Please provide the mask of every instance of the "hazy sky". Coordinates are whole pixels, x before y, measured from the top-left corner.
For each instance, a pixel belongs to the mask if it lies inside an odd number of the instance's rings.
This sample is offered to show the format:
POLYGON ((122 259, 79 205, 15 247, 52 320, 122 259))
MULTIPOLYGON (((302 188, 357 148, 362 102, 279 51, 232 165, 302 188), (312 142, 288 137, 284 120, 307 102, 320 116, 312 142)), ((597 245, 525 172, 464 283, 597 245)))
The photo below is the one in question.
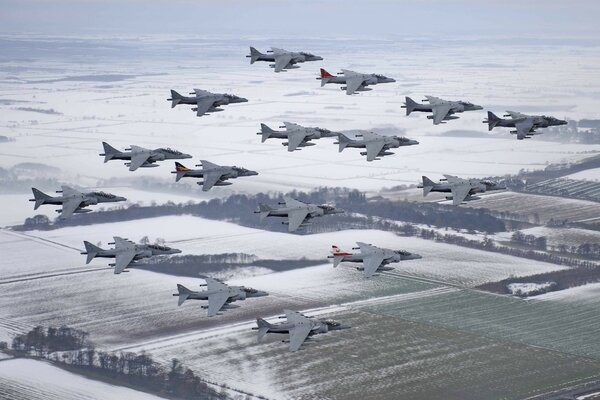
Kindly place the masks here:
POLYGON ((215 1, 195 0, 0 0, 0 33, 28 32, 62 34, 103 33, 171 33, 210 34, 300 35, 307 36, 335 35, 372 36, 400 35, 413 38, 422 35, 430 37, 477 37, 502 36, 515 37, 524 36, 562 38, 569 37, 600 39, 600 1, 594 0, 565 1, 561 0, 506 0, 502 1, 470 0, 437 1, 431 0, 373 0, 365 1, 343 0, 322 1, 314 0, 219 0, 215 1))

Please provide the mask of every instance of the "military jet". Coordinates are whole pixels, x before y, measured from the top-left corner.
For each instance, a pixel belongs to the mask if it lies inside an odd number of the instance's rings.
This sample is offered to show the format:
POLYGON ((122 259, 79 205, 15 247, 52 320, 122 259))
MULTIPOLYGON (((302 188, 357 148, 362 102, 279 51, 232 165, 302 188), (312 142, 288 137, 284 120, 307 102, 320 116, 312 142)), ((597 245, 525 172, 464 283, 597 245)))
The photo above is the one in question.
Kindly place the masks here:
POLYGON ((360 131, 360 133, 354 135, 357 137, 362 138, 362 140, 354 140, 341 133, 338 134, 338 141, 333 143, 339 145, 339 152, 342 152, 346 147, 359 148, 364 148, 367 150, 359 154, 366 155, 368 162, 378 160, 384 156, 393 155, 394 153, 388 150, 391 148, 396 148, 403 146, 418 145, 419 142, 405 137, 393 136, 386 136, 368 131, 360 131))
POLYGON ((175 167, 176 171, 171 172, 176 175, 176 181, 179 181, 183 177, 203 178, 203 181, 196 183, 202 186, 202 191, 208 191, 214 186, 224 186, 231 185, 231 182, 226 182, 227 180, 245 176, 251 176, 258 175, 258 173, 254 171, 234 166, 222 166, 209 162, 205 160, 201 160, 201 164, 195 166, 202 166, 202 169, 191 169, 186 167, 180 163, 175 162, 175 167))
POLYGON ((321 87, 329 83, 347 85, 341 87, 341 90, 345 90, 347 95, 351 95, 356 92, 367 91, 373 90, 366 86, 384 83, 392 83, 397 81, 380 74, 365 74, 343 69, 336 77, 321 67, 320 72, 320 77, 315 78, 321 81, 321 87))
POLYGON ((122 152, 116 149, 105 142, 103 142, 104 152, 99 155, 104 157, 104 164, 113 159, 124 160, 129 160, 129 162, 124 164, 128 166, 130 171, 134 171, 141 167, 144 168, 157 167, 156 162, 171 159, 185 159, 190 158, 193 156, 168 148, 148 149, 134 145, 122 152))
POLYGON ((285 206, 276 209, 264 204, 260 203, 259 209, 254 212, 260 214, 261 221, 270 216, 277 217, 284 217, 288 219, 281 224, 288 225, 288 232, 294 232, 299 228, 310 224, 310 219, 326 215, 344 213, 344 211, 328 205, 318 205, 306 203, 294 199, 288 196, 284 196, 284 202, 279 204, 285 206))
POLYGON ((289 334, 289 349, 294 352, 298 350, 306 339, 317 334, 325 333, 332 331, 351 328, 350 324, 343 324, 339 322, 328 319, 317 319, 306 316, 298 312, 289 310, 284 310, 285 316, 278 317, 282 319, 285 318, 287 322, 276 324, 272 324, 261 318, 257 318, 257 327, 251 328, 258 331, 258 338, 259 342, 267 333, 285 334, 289 334))
POLYGON ((191 97, 184 96, 173 90, 171 90, 171 98, 166 99, 172 102, 171 107, 173 108, 179 104, 195 105, 191 110, 196 112, 198 118, 203 115, 215 112, 225 111, 219 106, 227 105, 233 103, 240 103, 247 102, 247 99, 230 94, 212 93, 208 91, 199 89, 194 89, 194 91, 189 94, 195 95, 191 97))
POLYGON ((402 108, 406 108, 406 116, 410 115, 413 111, 422 112, 432 112, 432 116, 427 116, 428 119, 432 119, 434 126, 452 119, 459 119, 454 114, 466 111, 482 110, 482 107, 465 101, 451 101, 445 100, 432 96, 426 96, 425 102, 426 101, 430 104, 421 104, 417 103, 409 97, 405 97, 405 102, 402 108))
POLYGON ((101 191, 85 192, 87 193, 80 192, 68 186, 61 186, 61 190, 56 192, 63 194, 60 196, 53 197, 42 192, 36 188, 32 188, 34 198, 28 201, 35 201, 34 210, 37 210, 41 205, 45 204, 60 205, 62 208, 56 211, 60 214, 58 218, 63 219, 70 217, 73 213, 85 213, 93 211, 84 207, 101 203, 126 201, 126 198, 107 193, 101 191))
POLYGON ((534 129, 541 128, 545 128, 551 126, 566 125, 568 121, 558 119, 554 117, 541 115, 528 115, 512 111, 506 111, 505 117, 511 117, 507 119, 503 119, 488 111, 488 118, 482 122, 488 124, 488 130, 490 131, 497 126, 502 127, 507 127, 516 128, 516 130, 510 132, 516 134, 518 140, 529 139, 536 134, 540 134, 534 129))
POLYGON ((360 250, 360 253, 355 253, 344 251, 336 246, 332 246, 332 255, 327 257, 333 259, 333 265, 335 269, 341 262, 363 263, 363 267, 357 267, 357 270, 362 270, 365 278, 369 278, 379 271, 394 270, 390 267, 386 267, 387 264, 408 260, 421 259, 420 255, 411 253, 406 251, 381 248, 361 242, 357 242, 357 247, 352 250, 360 250))
POLYGON ((434 182, 425 176, 422 177, 422 184, 419 184, 418 188, 423 188, 423 196, 425 197, 430 192, 444 192, 453 194, 445 198, 448 200, 453 200, 453 205, 459 205, 464 201, 475 200, 474 194, 489 191, 506 189, 506 188, 496 183, 489 180, 471 179, 464 179, 449 175, 444 175, 445 179, 440 179, 439 183, 434 182))
POLYGON ((263 143, 270 138, 284 139, 288 141, 282 144, 287 147, 289 152, 300 150, 301 147, 306 147, 316 145, 309 141, 314 140, 324 137, 333 137, 337 136, 337 133, 321 128, 304 127, 300 125, 289 122, 284 122, 280 128, 285 128, 285 131, 276 131, 272 129, 265 124, 261 123, 261 132, 257 133, 257 135, 261 135, 263 143))
POLYGON ((177 285, 178 293, 172 295, 178 297, 178 306, 180 306, 187 300, 208 300, 208 304, 200 307, 208 310, 208 317, 215 316, 220 310, 230 308, 236 308, 237 306, 230 304, 239 300, 244 300, 249 297, 257 297, 268 296, 267 292, 241 286, 229 286, 213 278, 205 278, 206 284, 199 285, 208 289, 201 291, 192 291, 180 284, 177 285))
POLYGON ((175 249, 169 247, 156 244, 138 244, 120 237, 114 237, 114 242, 108 244, 116 246, 112 249, 103 249, 94 245, 87 241, 84 241, 86 251, 80 254, 87 255, 86 264, 90 264, 91 260, 97 257, 104 258, 115 258, 115 263, 108 264, 115 267, 114 274, 120 274, 133 262, 145 258, 161 255, 167 255, 181 253, 181 250, 175 249))
POLYGON ((307 62, 308 61, 316 61, 323 60, 323 58, 306 52, 291 52, 283 49, 271 47, 271 50, 266 51, 269 54, 263 54, 253 47, 250 47, 250 55, 245 56, 250 59, 250 65, 257 61, 274 62, 270 66, 276 73, 290 69, 300 68, 294 64, 307 62))

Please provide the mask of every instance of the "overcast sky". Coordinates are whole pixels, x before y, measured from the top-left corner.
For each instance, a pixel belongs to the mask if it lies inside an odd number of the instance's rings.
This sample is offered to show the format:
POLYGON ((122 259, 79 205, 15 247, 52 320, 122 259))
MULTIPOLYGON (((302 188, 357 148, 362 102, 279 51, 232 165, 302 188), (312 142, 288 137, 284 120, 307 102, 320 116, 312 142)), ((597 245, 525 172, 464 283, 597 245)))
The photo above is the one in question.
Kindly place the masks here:
POLYGON ((136 0, 0 0, 0 33, 29 32, 59 34, 112 33, 233 34, 318 36, 323 35, 381 36, 397 35, 414 38, 423 35, 430 37, 540 37, 600 39, 600 0, 545 0, 533 1, 527 0, 479 1, 465 0, 438 1, 430 0, 370 0, 366 1, 346 0, 320 1, 316 0, 136 0))

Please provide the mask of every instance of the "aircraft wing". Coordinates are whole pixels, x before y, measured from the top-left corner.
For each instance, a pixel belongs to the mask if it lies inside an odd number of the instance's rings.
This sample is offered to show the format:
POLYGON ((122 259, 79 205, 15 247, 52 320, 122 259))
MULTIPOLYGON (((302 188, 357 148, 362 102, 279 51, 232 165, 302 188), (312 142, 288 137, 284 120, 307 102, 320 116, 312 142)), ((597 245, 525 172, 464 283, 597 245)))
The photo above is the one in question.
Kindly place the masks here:
POLYGON ((151 155, 151 151, 146 149, 140 148, 136 146, 131 146, 132 150, 131 159, 129 169, 131 171, 135 171, 145 163, 147 162, 151 155))
MULTIPOLYGON (((375 253, 370 253, 363 256, 363 260, 364 276, 368 278, 372 276, 377 270, 381 265, 384 259, 383 254, 375 253)), ((362 251, 362 245, 361 247, 361 253, 362 251)))
POLYGON ((306 209, 297 209, 289 212, 288 215, 288 232, 292 232, 298 229, 305 220, 308 215, 309 211, 306 209))
POLYGON ((274 68, 275 72, 280 72, 287 67, 292 59, 292 55, 288 53, 283 53, 279 54, 275 54, 275 66, 274 68))
POLYGON ((297 207, 304 206, 307 204, 292 198, 288 196, 283 196, 286 207, 297 207))
POLYGON ((207 290, 210 291, 224 290, 228 288, 228 286, 222 282, 212 278, 204 278, 206 282, 207 286, 207 290))
POLYGON ((450 183, 459 183, 463 181, 463 179, 456 177, 458 176, 448 175, 443 175, 449 184, 450 183))
POLYGON ((312 324, 307 324, 305 325, 299 325, 294 327, 289 330, 290 350, 292 351, 296 351, 299 349, 310 333, 312 329, 312 324))
POLYGON ((349 95, 355 93, 357 89, 358 89, 363 85, 364 81, 363 77, 359 75, 351 75, 346 77, 346 94, 349 95))
POLYGON ((226 292, 217 293, 208 295, 208 316, 210 317, 215 316, 227 301, 230 295, 226 292))
POLYGON ((82 193, 68 186, 64 185, 60 187, 62 188, 61 189, 63 196, 70 196, 81 195, 82 193))
POLYGON ((432 104, 433 120, 433 124, 436 125, 440 124, 443 120, 448 114, 452 108, 450 104, 432 104))
POLYGON ((453 199, 453 205, 460 205, 468 195, 471 190, 471 186, 469 184, 465 183, 466 184, 458 185, 454 185, 451 189, 451 191, 453 199))
POLYGON ((307 135, 305 131, 295 130, 288 133, 288 151, 291 152, 295 150, 305 139, 307 135))
POLYGON ((62 206, 62 210, 60 214, 60 218, 67 218, 73 214, 79 207, 81 203, 80 199, 74 198, 76 199, 70 199, 63 203, 62 206))
POLYGON ((531 131, 533 128, 533 119, 529 118, 527 118, 522 121, 515 124, 515 127, 517 131, 517 139, 521 140, 525 138, 531 131))
POLYGON ((206 98, 198 97, 196 102, 197 106, 197 116, 199 117, 203 115, 207 112, 212 108, 214 103, 213 99, 210 98, 206 98))
POLYGON ((382 140, 379 140, 375 141, 371 141, 366 143, 367 161, 373 161, 378 155, 381 151, 385 145, 385 142, 382 140))
POLYGON ((219 172, 215 171, 211 171, 203 174, 203 182, 202 189, 203 191, 207 191, 211 189, 221 178, 224 175, 219 172))
POLYGON ((200 97, 205 96, 211 94, 211 93, 205 90, 199 89, 194 89, 194 94, 195 92, 196 97, 200 97))
POLYGON ((528 116, 519 112, 511 111, 507 110, 506 113, 513 119, 517 119, 526 117, 528 116))
POLYGON ((118 274, 122 273, 127 266, 132 262, 136 254, 134 246, 130 246, 130 247, 121 252, 117 252, 115 260, 114 274, 118 274))

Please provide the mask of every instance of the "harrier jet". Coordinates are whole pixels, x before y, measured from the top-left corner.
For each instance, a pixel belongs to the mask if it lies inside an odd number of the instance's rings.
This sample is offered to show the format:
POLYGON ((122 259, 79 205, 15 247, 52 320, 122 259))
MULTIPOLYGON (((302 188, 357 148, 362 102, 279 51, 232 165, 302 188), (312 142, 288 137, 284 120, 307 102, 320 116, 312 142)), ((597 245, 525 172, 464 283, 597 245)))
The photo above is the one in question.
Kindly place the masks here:
POLYGON ((259 209, 254 212, 260 214, 261 221, 270 216, 288 218, 282 224, 288 225, 288 232, 295 232, 299 227, 309 225, 312 218, 319 217, 324 215, 344 213, 344 211, 328 205, 318 205, 301 202, 290 197, 284 195, 284 202, 279 204, 285 206, 276 209, 264 204, 260 203, 259 209))
POLYGON ((250 47, 250 55, 245 56, 250 59, 250 63, 252 64, 257 61, 274 62, 270 66, 276 73, 290 69, 300 68, 294 64, 307 62, 308 61, 316 61, 323 60, 323 58, 306 52, 292 52, 282 49, 271 47, 271 50, 266 51, 269 54, 264 54, 260 52, 253 47, 250 47))
POLYGON ((35 198, 28 201, 35 201, 34 210, 37 210, 41 205, 46 204, 58 205, 62 206, 61 210, 55 210, 60 214, 58 218, 65 219, 75 213, 84 213, 93 211, 84 207, 101 203, 126 201, 126 198, 107 193, 101 191, 97 191, 82 193, 68 186, 61 186, 61 190, 56 192, 63 194, 60 196, 52 197, 35 188, 31 188, 35 198))
POLYGON ((465 112, 466 111, 482 110, 482 106, 471 104, 473 103, 462 101, 448 101, 432 96, 426 96, 425 102, 426 101, 430 104, 421 104, 417 103, 409 97, 405 97, 405 102, 402 108, 406 108, 406 116, 410 115, 412 111, 425 112, 432 112, 432 116, 427 116, 428 119, 432 119, 435 126, 446 121, 459 118, 453 114, 465 112))
POLYGON ((202 169, 190 169, 179 163, 175 162, 176 171, 171 172, 176 175, 176 181, 179 181, 183 177, 202 178, 203 180, 197 184, 202 186, 202 191, 208 191, 214 186, 224 186, 231 185, 231 182, 226 182, 227 180, 245 176, 251 176, 258 175, 258 173, 254 171, 234 166, 222 166, 209 162, 205 160, 201 160, 201 164, 195 166, 202 166, 202 169))
POLYGON ((315 140, 324 137, 333 137, 337 136, 337 133, 321 128, 304 127, 300 125, 289 122, 284 122, 280 128, 285 128, 285 131, 276 131, 261 122, 261 132, 257 133, 257 134, 262 136, 262 140, 263 144, 268 138, 274 138, 288 140, 282 144, 287 147, 289 152, 300 150, 301 147, 306 147, 315 145, 314 143, 310 143, 311 140, 315 140))
POLYGON ((190 94, 196 95, 191 97, 187 96, 183 96, 174 90, 171 90, 171 98, 166 100, 173 102, 171 106, 173 108, 179 104, 186 104, 195 106, 191 110, 196 112, 198 118, 205 114, 223 111, 219 106, 227 105, 233 103, 241 103, 249 101, 244 98, 229 94, 212 93, 208 91, 199 89, 195 89, 190 94))
POLYGON ((357 267, 358 270, 362 270, 366 278, 373 276, 378 271, 392 270, 394 268, 386 267, 387 264, 394 263, 406 260, 421 259, 420 255, 411 253, 406 251, 381 248, 361 242, 357 242, 358 247, 353 248, 353 250, 360 250, 359 254, 343 251, 336 246, 332 246, 332 255, 327 258, 333 258, 333 266, 336 267, 342 262, 346 262, 363 263, 363 267, 357 267))
POLYGON ((144 168, 157 167, 156 162, 171 159, 185 159, 190 158, 193 156, 168 148, 148 149, 134 145, 122 152, 116 149, 105 142, 103 142, 104 152, 99 155, 104 157, 104 163, 114 159, 123 160, 129 160, 129 162, 124 164, 128 166, 130 171, 134 171, 141 167, 144 168))
POLYGON ((347 95, 351 95, 356 92, 367 91, 373 90, 371 88, 367 88, 367 86, 383 83, 392 83, 397 81, 380 74, 365 74, 343 69, 336 77, 325 70, 326 69, 320 68, 320 77, 315 78, 321 81, 321 87, 329 83, 347 85, 341 87, 341 90, 345 90, 347 95))
POLYGON ((333 143, 339 145, 339 152, 342 152, 346 147, 360 148, 364 148, 367 150, 359 154, 366 155, 368 161, 380 160, 380 157, 395 154, 388 150, 391 148, 396 148, 403 146, 418 145, 419 142, 405 137, 393 136, 386 136, 367 131, 360 131, 360 133, 355 135, 357 137, 362 138, 362 140, 354 140, 341 133, 338 134, 338 142, 333 143))
POLYGON ((488 111, 488 118, 482 122, 489 124, 488 125, 488 130, 491 131, 495 126, 516 128, 516 130, 510 132, 516 134, 518 140, 527 139, 531 138, 534 134, 540 134, 534 129, 539 128, 545 128, 551 126, 566 125, 567 121, 558 119, 554 117, 541 115, 540 116, 532 115, 528 115, 512 111, 507 111, 504 117, 511 117, 507 119, 503 119, 488 111))
POLYGON ((99 257, 104 258, 115 258, 115 263, 108 264, 115 267, 113 272, 118 275, 126 269, 132 262, 144 258, 161 255, 167 255, 181 253, 181 250, 175 249, 165 246, 154 244, 138 244, 120 237, 114 237, 114 242, 108 244, 116 246, 112 249, 103 249, 94 245, 87 241, 84 241, 86 251, 81 253, 87 256, 86 264, 89 264, 93 258, 99 257))
POLYGON ((445 179, 440 179, 439 183, 434 182, 425 176, 422 177, 422 184, 419 184, 418 188, 423 188, 423 196, 425 197, 430 192, 440 192, 451 193, 451 196, 446 197, 447 200, 453 199, 453 205, 458 205, 465 201, 473 200, 477 198, 471 197, 476 193, 480 193, 488 191, 506 189, 498 184, 489 180, 471 179, 464 179, 449 175, 444 175, 445 179))
POLYGON ((330 331, 352 328, 349 324, 344 324, 328 319, 317 319, 306 316, 298 312, 289 310, 284 310, 285 316, 278 317, 282 319, 285 318, 287 322, 276 324, 272 324, 261 318, 257 318, 257 327, 251 328, 258 331, 258 338, 259 342, 267 333, 285 334, 289 334, 289 347, 291 351, 297 351, 305 340, 310 337, 317 334, 326 333, 330 331))
POLYGON ((179 284, 177 285, 178 293, 172 295, 178 297, 178 306, 180 306, 187 300, 208 300, 208 304, 200 307, 208 310, 208 317, 215 316, 220 310, 228 308, 236 308, 231 303, 240 300, 244 300, 249 297, 260 297, 269 295, 266 292, 240 286, 229 286, 215 279, 209 278, 205 278, 206 284, 200 284, 201 287, 206 286, 208 290, 200 291, 192 291, 179 284))

